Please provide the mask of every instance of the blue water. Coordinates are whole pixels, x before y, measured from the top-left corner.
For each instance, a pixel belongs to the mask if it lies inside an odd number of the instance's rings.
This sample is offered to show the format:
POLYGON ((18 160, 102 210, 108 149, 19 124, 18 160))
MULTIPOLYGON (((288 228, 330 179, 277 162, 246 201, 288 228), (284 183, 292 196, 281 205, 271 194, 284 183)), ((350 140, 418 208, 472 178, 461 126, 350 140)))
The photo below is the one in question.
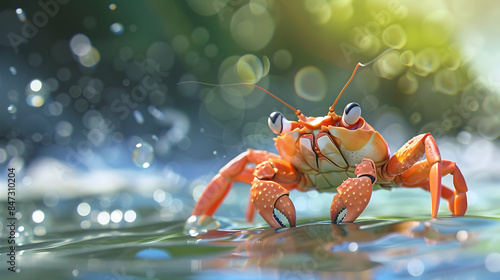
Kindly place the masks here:
MULTIPOLYGON (((249 224, 237 219, 220 218, 221 224, 219 229, 193 236, 184 233, 184 220, 124 225, 120 225, 115 228, 107 227, 83 229, 69 226, 48 230, 44 236, 28 235, 24 237, 27 243, 17 247, 17 262, 20 272, 12 273, 3 268, 0 272, 1 279, 38 279, 44 274, 52 279, 194 279, 341 279, 497 279, 500 275, 500 222, 498 218, 470 215, 463 217, 451 217, 444 215, 436 219, 413 219, 406 217, 380 217, 364 218, 356 223, 336 225, 331 224, 328 219, 299 220, 297 228, 274 230, 261 223, 249 224)), ((3 258, 7 249, 5 241, 0 248, 3 258)))

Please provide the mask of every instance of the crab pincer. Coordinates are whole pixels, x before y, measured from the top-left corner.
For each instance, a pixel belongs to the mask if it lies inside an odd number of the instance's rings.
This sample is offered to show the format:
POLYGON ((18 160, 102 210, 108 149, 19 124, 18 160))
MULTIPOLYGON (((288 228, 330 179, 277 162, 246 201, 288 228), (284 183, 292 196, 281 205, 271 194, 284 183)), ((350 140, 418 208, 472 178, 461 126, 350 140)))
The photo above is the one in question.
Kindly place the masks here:
POLYGON ((294 167, 284 160, 278 159, 271 159, 256 166, 254 173, 255 178, 252 182, 251 195, 251 201, 258 212, 268 224, 275 228, 280 228, 285 226, 283 222, 279 219, 274 211, 275 209, 281 212, 288 220, 290 227, 294 227, 296 223, 296 212, 293 204, 289 197, 289 192, 287 188, 293 188, 299 179, 299 176, 294 167))
POLYGON ((374 184, 376 180, 376 168, 373 160, 364 158, 360 164, 356 164, 355 174, 357 175, 357 178, 351 178, 344 181, 337 189, 338 192, 335 196, 332 202, 330 211, 332 223, 348 222, 352 222, 364 211, 370 200, 374 184), (344 217, 340 215, 345 211, 344 217))
POLYGON ((281 212, 288 220, 290 227, 294 227, 296 223, 296 212, 293 204, 289 197, 289 192, 278 184, 272 181, 262 180, 255 178, 252 185, 251 194, 251 198, 254 205, 258 212, 268 224, 275 228, 281 228, 286 226, 278 217, 274 211, 275 209, 281 212))

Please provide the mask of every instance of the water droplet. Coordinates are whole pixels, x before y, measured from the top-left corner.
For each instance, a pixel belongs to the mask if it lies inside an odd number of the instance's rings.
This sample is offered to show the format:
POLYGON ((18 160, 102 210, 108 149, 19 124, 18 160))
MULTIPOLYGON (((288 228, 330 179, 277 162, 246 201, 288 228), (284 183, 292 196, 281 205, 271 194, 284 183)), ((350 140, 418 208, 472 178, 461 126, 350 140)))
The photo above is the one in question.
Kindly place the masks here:
POLYGON ((134 110, 133 113, 133 115, 137 123, 142 125, 143 123, 144 125, 144 118, 141 112, 137 110, 134 110))
POLYGON ((21 22, 25 22, 26 20, 26 15, 23 9, 22 8, 18 8, 16 9, 16 13, 18 17, 18 18, 21 22))
POLYGON ((30 89, 35 92, 37 92, 41 90, 42 86, 42 82, 40 80, 36 79, 30 82, 30 89))
POLYGON ((392 48, 399 49, 400 49, 406 45, 407 39, 406 34, 403 28, 398 24, 394 24, 389 26, 383 31, 382 36, 383 42, 388 46, 392 48))
POLYGON ((115 34, 116 35, 121 35, 124 31, 124 26, 120 23, 116 22, 112 24, 111 23, 110 28, 111 32, 115 34))
POLYGON ((17 73, 17 69, 13 66, 11 66, 10 65, 9 70, 12 75, 16 75, 17 73))
POLYGON ((298 71, 295 76, 294 81, 294 85, 296 93, 301 97, 307 100, 316 102, 323 100, 326 95, 327 91, 327 81, 325 76, 321 70, 314 66, 306 66, 298 71))
POLYGON ((243 83, 255 84, 262 78, 264 70, 262 63, 258 57, 252 54, 246 54, 239 59, 237 63, 237 70, 239 77, 243 83))
POLYGON ((459 89, 459 84, 457 75, 455 71, 448 70, 444 69, 440 69, 434 76, 434 82, 435 90, 442 93, 449 95, 455 95, 458 93, 459 89))
POLYGON ((435 50, 431 49, 430 47, 419 52, 415 57, 415 66, 418 71, 416 74, 418 74, 422 76, 426 76, 426 75, 435 71, 439 68, 440 64, 440 60, 438 55, 435 50))
POLYGON ((137 144, 136 143, 132 156, 134 163, 139 167, 144 168, 148 168, 154 158, 154 150, 150 143, 145 142, 141 142, 137 144))
POLYGON ((411 94, 415 92, 418 88, 419 84, 417 79, 415 75, 410 72, 405 73, 407 74, 401 76, 398 80, 398 87, 400 91, 406 94, 411 94))
POLYGON ((116 10, 117 7, 115 3, 114 5, 113 3, 109 5, 109 9, 113 11, 116 10))
POLYGON ((414 63, 415 57, 414 53, 410 50, 407 50, 403 52, 400 57, 401 61, 401 63, 405 65, 406 66, 412 66, 414 63))
POLYGON ((17 107, 13 104, 12 104, 8 106, 7 109, 10 114, 15 114, 17 111, 17 107))
POLYGON ((196 236, 200 234, 206 233, 209 230, 214 230, 220 227, 220 223, 211 216, 204 217, 206 218, 201 223, 200 220, 201 216, 192 216, 190 217, 189 217, 185 224, 184 228, 184 232, 192 236, 196 236))

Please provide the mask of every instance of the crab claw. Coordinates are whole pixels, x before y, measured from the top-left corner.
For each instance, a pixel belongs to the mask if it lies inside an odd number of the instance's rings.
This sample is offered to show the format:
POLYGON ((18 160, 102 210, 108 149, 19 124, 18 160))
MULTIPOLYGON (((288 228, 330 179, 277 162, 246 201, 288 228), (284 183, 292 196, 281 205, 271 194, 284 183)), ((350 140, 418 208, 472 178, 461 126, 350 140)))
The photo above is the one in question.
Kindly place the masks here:
POLYGON ((333 223, 348 222, 352 222, 357 219, 367 206, 372 194, 372 183, 370 177, 361 177, 359 178, 355 178, 347 179, 342 185, 337 188, 338 193, 335 196, 331 205, 331 218, 333 223), (345 212, 344 217, 340 215, 345 212))
POLYGON ((285 224, 279 219, 274 211, 274 209, 278 210, 285 216, 289 223, 290 227, 294 227, 296 223, 296 212, 293 204, 288 195, 288 191, 275 182, 271 181, 255 179, 251 190, 252 202, 258 212, 271 227, 278 228, 285 227, 285 224))

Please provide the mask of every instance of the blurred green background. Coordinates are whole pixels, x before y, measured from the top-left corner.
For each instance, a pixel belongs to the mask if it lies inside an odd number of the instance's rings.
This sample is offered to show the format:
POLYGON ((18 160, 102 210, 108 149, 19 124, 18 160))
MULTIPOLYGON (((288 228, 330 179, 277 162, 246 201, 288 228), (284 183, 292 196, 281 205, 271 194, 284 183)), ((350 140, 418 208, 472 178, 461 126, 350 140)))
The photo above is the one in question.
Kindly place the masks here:
POLYGON ((364 118, 382 132, 389 127, 387 138, 393 149, 404 143, 405 139, 390 140, 392 134, 408 136, 429 131, 439 138, 444 136, 455 137, 458 143, 468 145, 475 134, 491 142, 500 137, 498 53, 496 49, 498 34, 495 17, 499 8, 492 0, 476 5, 467 1, 337 1, 315 0, 286 2, 280 1, 211 0, 207 1, 145 1, 140 4, 129 1, 55 1, 28 2, 3 2, 1 15, 2 111, 0 160, 5 166, 16 156, 28 162, 42 154, 68 161, 73 165, 91 169, 95 163, 89 157, 105 154, 102 165, 115 167, 132 166, 132 152, 137 143, 146 141, 138 167, 153 154, 158 164, 186 159, 211 159, 215 155, 233 155, 247 148, 270 148, 272 135, 265 122, 270 112, 278 110, 293 118, 294 114, 278 102, 258 91, 243 87, 217 88, 195 85, 176 85, 181 81, 199 81, 222 84, 239 82, 258 83, 310 116, 324 116, 357 62, 368 62, 388 48, 392 48, 373 64, 360 71, 335 109, 340 112, 345 104, 355 101, 361 104, 364 118), (127 152, 117 152, 118 147, 126 148, 127 152))

